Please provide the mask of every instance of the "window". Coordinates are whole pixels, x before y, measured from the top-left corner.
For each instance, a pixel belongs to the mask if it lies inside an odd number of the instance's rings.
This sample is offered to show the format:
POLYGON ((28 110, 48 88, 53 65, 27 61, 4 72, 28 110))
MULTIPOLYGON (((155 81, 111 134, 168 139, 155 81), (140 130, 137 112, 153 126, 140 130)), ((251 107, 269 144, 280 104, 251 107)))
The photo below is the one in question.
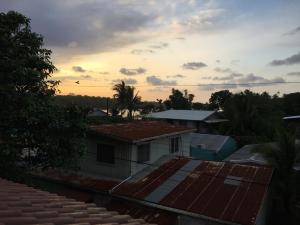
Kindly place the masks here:
POLYGON ((171 138, 170 141, 170 153, 174 153, 179 151, 179 137, 174 137, 176 138, 171 138))
POLYGON ((150 143, 148 143, 146 144, 138 145, 137 150, 137 159, 138 163, 142 163, 145 162, 150 161, 150 143))
POLYGON ((102 162, 113 164, 115 163, 114 148, 114 146, 105 144, 97 144, 97 161, 102 162))

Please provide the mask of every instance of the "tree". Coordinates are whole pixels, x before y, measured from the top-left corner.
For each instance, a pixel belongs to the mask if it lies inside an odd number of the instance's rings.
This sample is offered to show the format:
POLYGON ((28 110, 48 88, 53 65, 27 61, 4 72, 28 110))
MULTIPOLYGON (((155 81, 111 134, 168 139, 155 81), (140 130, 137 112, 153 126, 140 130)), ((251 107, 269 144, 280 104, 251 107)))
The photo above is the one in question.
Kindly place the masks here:
MULTIPOLYGON (((275 170, 274 183, 275 181, 275 197, 279 198, 282 204, 276 204, 278 208, 274 209, 278 212, 282 212, 283 211, 285 215, 281 223, 288 224, 293 224, 292 220, 293 216, 293 209, 295 206, 294 198, 295 194, 299 194, 295 188, 297 180, 296 179, 294 168, 295 163, 300 163, 300 151, 299 146, 296 145, 294 136, 282 129, 277 129, 276 143, 259 145, 256 149, 252 150, 255 152, 259 152, 268 162, 275 170)), ((282 216, 280 214, 280 219, 282 216)))
POLYGON ((31 31, 30 24, 30 19, 16 12, 11 11, 7 13, 0 13, 0 99, 1 103, 0 112, 0 172, 2 176, 8 176, 10 172, 15 174, 20 168, 24 171, 37 167, 41 168, 48 167, 66 167, 69 165, 75 166, 77 159, 83 154, 84 147, 80 144, 84 135, 83 111, 79 109, 67 108, 60 108, 53 104, 53 96, 55 95, 59 81, 51 81, 51 75, 56 68, 51 61, 51 51, 47 49, 43 48, 43 40, 42 36, 31 31), (55 160, 49 156, 55 155, 55 160))
POLYGON ((232 96, 232 93, 228 90, 220 90, 222 91, 215 92, 211 94, 211 96, 209 100, 209 102, 212 106, 212 108, 217 109, 223 109, 226 101, 227 100, 232 96))
POLYGON ((121 113, 122 114, 124 114, 125 110, 128 110, 128 114, 127 115, 129 119, 132 119, 133 117, 133 112, 137 110, 139 105, 140 105, 141 99, 140 95, 139 97, 138 95, 138 91, 136 94, 135 92, 135 88, 132 86, 127 86, 124 81, 121 81, 121 83, 116 84, 113 86, 113 90, 117 93, 114 94, 114 98, 116 99, 116 103, 117 107, 121 113))
POLYGON ((192 102, 194 98, 194 95, 192 94, 188 94, 188 91, 186 90, 185 89, 183 94, 180 90, 178 90, 173 88, 172 90, 172 94, 169 97, 169 99, 165 100, 164 103, 167 109, 191 109, 192 105, 192 102))

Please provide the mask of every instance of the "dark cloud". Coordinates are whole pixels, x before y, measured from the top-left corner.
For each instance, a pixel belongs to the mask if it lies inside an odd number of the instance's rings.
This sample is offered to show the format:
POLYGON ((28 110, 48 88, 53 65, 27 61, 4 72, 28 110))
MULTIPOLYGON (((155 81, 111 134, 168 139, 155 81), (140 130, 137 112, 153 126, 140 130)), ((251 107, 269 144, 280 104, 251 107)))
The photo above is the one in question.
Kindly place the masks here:
POLYGON ((214 69, 216 72, 225 73, 233 73, 233 71, 229 68, 223 68, 217 67, 214 69))
POLYGON ((217 64, 221 63, 221 60, 216 60, 216 63, 219 63, 217 64))
POLYGON ((163 80, 158 77, 153 75, 154 76, 148 76, 146 79, 147 83, 148 83, 155 86, 166 85, 175 85, 178 83, 174 80, 170 81, 166 80, 163 80))
POLYGON ((112 80, 112 84, 120 83, 122 81, 126 82, 125 83, 125 84, 130 85, 137 84, 137 80, 136 79, 128 78, 130 79, 124 78, 126 79, 118 79, 112 80))
POLYGON ((149 48, 156 49, 162 49, 168 47, 168 43, 164 42, 160 42, 160 43, 154 45, 150 45, 149 48))
POLYGON ((275 66, 288 65, 300 64, 300 52, 298 52, 298 53, 291 56, 287 58, 280 60, 274 60, 271 62, 270 63, 271 66, 275 66))
POLYGON ((128 76, 132 76, 146 73, 146 69, 141 67, 134 69, 121 68, 119 71, 121 73, 128 76))
POLYGON ((74 66, 72 67, 73 71, 78 72, 80 72, 83 73, 87 71, 80 66, 74 66))
POLYGON ((168 78, 183 78, 186 76, 179 74, 175 74, 177 75, 172 75, 166 77, 168 78))
POLYGON ((205 63, 201 62, 189 62, 184 64, 181 66, 185 69, 193 70, 197 70, 203 67, 207 67, 207 65, 205 63))
POLYGON ((70 81, 85 80, 97 80, 92 77, 93 76, 87 75, 81 75, 80 77, 76 76, 66 75, 65 76, 53 77, 53 79, 55 79, 63 81, 70 81))
POLYGON ((291 72, 286 75, 293 76, 300 76, 300 72, 291 72))
POLYGON ((139 31, 147 26, 147 23, 152 21, 158 16, 155 11, 144 12, 137 7, 132 7, 129 3, 125 3, 121 1, 110 1, 100 0, 96 1, 90 0, 81 1, 69 0, 62 1, 56 0, 49 1, 45 0, 28 0, 26 1, 1 1, 1 11, 15 10, 22 13, 31 18, 31 23, 33 30, 43 35, 47 46, 60 48, 65 53, 84 53, 90 53, 106 51, 121 47, 147 39, 147 37, 143 36, 134 35, 134 33, 139 31))
POLYGON ((129 53, 133 54, 138 55, 146 53, 155 53, 155 51, 150 49, 134 49, 129 53))
POLYGON ((285 35, 294 35, 300 32, 300 26, 298 27, 297 27, 294 29, 284 34, 285 35))

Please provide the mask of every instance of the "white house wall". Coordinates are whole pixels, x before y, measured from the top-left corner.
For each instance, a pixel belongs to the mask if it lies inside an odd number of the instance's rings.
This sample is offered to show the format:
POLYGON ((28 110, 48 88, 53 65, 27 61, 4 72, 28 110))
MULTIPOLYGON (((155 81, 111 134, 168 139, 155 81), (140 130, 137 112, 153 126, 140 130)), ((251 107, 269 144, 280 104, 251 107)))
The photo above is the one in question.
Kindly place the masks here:
POLYGON ((123 179, 129 177, 131 173, 130 169, 131 169, 130 163, 131 155, 131 145, 113 141, 111 140, 106 140, 102 138, 87 138, 87 151, 82 161, 81 166, 81 171, 88 174, 97 176, 103 176, 111 178, 119 179, 123 179), (97 161, 97 144, 100 143, 112 145, 115 147, 115 163, 113 164, 106 163, 97 161))
MULTIPOLYGON (((164 138, 157 139, 144 143, 150 143, 150 161, 146 162, 142 164, 137 163, 137 146, 138 144, 133 145, 132 150, 132 159, 133 163, 131 165, 131 170, 132 174, 134 174, 147 166, 147 164, 152 164, 157 160, 163 156, 166 155, 170 154, 169 144, 170 142, 170 138, 172 137, 166 137, 164 138)), ((190 156, 190 134, 188 133, 186 134, 179 135, 181 138, 180 152, 174 153, 174 155, 186 156, 190 156)), ((172 136, 175 137, 177 136, 172 136)))

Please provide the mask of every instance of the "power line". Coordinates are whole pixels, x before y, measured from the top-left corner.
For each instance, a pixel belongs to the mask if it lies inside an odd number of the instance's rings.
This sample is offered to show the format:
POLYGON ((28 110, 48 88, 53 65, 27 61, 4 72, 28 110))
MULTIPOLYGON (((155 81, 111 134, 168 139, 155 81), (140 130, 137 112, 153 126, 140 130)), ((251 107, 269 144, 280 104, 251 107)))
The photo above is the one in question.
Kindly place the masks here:
MULTIPOLYGON (((136 87, 186 87, 190 86, 193 87, 212 86, 240 86, 244 87, 251 86, 262 86, 267 85, 265 86, 270 86, 278 84, 300 84, 300 81, 296 81, 286 82, 280 81, 282 82, 268 82, 254 83, 256 82, 248 83, 216 83, 196 84, 171 84, 151 85, 147 84, 141 85, 133 85, 136 87)), ((97 87, 108 87, 112 85, 113 84, 99 85, 77 85, 73 84, 75 85, 61 85, 64 86, 69 86, 88 87, 92 87, 90 88, 97 87)))

